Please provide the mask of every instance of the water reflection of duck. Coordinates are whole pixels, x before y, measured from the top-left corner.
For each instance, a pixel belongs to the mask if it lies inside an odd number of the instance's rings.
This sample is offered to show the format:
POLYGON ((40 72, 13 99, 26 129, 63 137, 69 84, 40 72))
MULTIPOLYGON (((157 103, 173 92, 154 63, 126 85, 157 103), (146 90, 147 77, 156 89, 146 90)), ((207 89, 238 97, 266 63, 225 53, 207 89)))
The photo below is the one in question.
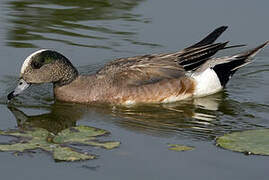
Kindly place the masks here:
POLYGON ((215 137, 219 132, 222 127, 221 122, 217 121, 217 112, 219 106, 223 104, 223 93, 219 93, 212 96, 174 103, 166 104, 155 104, 140 106, 109 106, 89 105, 69 104, 57 102, 49 107, 50 111, 51 112, 38 115, 26 115, 23 111, 19 110, 11 104, 8 106, 10 110, 16 118, 17 120, 18 127, 22 128, 33 127, 37 127, 46 129, 51 132, 56 133, 69 127, 76 126, 76 122, 88 116, 87 114, 91 114, 91 119, 101 119, 104 121, 114 124, 125 129, 147 134, 149 133, 155 135, 161 136, 174 135, 178 134, 190 137, 195 139, 200 138, 206 139, 210 137, 215 137), (110 115, 106 118, 103 118, 104 115, 110 115))
POLYGON ((269 43, 269 41, 251 50, 236 55, 217 58, 211 58, 217 51, 232 47, 226 47, 227 42, 223 43, 213 43, 227 27, 223 26, 215 30, 202 40, 195 44, 176 53, 156 54, 117 59, 109 63, 94 74, 90 75, 79 75, 77 70, 66 57, 55 51, 49 50, 40 50, 27 57, 22 66, 20 76, 20 80, 16 89, 8 95, 8 99, 11 99, 19 94, 32 84, 49 83, 54 83, 54 95, 57 100, 79 103, 103 103, 120 104, 153 103, 161 103, 174 102, 193 97, 200 97, 216 93, 223 89, 234 73, 240 68, 251 62, 251 58, 269 43))
POLYGON ((67 128, 71 127, 76 126, 76 121, 80 119, 83 113, 81 113, 81 109, 73 108, 67 105, 63 106, 60 104, 55 104, 51 105, 49 113, 39 114, 41 115, 27 115, 22 111, 11 105, 8 105, 9 110, 12 112, 15 117, 17 121, 17 124, 19 128, 27 128, 34 127, 43 128, 49 131, 50 132, 57 133, 67 128))

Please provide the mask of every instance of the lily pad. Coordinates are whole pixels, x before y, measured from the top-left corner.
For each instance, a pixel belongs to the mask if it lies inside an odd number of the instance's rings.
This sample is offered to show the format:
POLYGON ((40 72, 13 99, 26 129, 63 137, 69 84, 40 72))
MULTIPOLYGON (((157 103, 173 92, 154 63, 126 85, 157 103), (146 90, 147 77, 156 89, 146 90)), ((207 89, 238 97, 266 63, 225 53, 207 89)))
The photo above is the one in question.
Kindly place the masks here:
POLYGON ((239 132, 230 133, 220 137, 216 139, 216 145, 217 145, 223 148, 238 152, 242 152, 248 154, 265 155, 269 155, 269 129, 260 129, 258 130, 250 130, 239 132))
POLYGON ((170 147, 169 150, 178 151, 187 151, 192 150, 195 148, 193 147, 187 146, 176 144, 169 144, 168 146, 170 147))
POLYGON ((82 143, 85 144, 93 146, 102 147, 106 149, 113 149, 119 146, 120 144, 121 143, 116 141, 106 142, 101 142, 93 141, 90 141, 82 143))
POLYGON ((50 146, 47 141, 47 137, 48 137, 50 133, 47 131, 43 129, 39 128, 33 128, 33 129, 25 131, 18 130, 0 131, 0 135, 4 135, 13 136, 19 138, 16 142, 17 143, 0 144, 0 151, 15 151, 22 152, 26 150, 30 150, 34 149, 41 148, 47 151, 51 151, 52 150, 50 146))
POLYGON ((106 149, 112 149, 119 146, 121 144, 118 142, 100 142, 96 141, 96 137, 99 136, 106 135, 104 134, 109 134, 109 132, 105 130, 91 127, 87 126, 77 126, 79 127, 75 127, 64 130, 59 133, 53 138, 53 142, 56 143, 60 144, 71 143, 75 143, 87 145, 102 147, 106 149))
POLYGON ((56 148, 53 153, 53 156, 55 160, 62 161, 69 161, 86 160, 93 159, 96 157, 93 155, 82 153, 77 152, 72 149, 68 147, 59 147, 61 148, 56 148))
POLYGON ((95 139, 96 136, 101 136, 107 134, 109 134, 109 132, 105 130, 87 126, 76 126, 78 127, 74 127, 67 129, 66 129, 60 132, 53 138, 53 142, 55 143, 59 143, 59 144, 76 142, 77 143, 83 143, 87 141, 95 139))
POLYGON ((103 147, 107 149, 112 149, 119 146, 120 143, 115 141, 107 142, 102 142, 96 141, 97 136, 108 134, 109 132, 105 130, 99 129, 93 127, 83 126, 79 126, 77 127, 73 127, 62 131, 56 135, 50 133, 46 130, 41 128, 34 128, 26 130, 16 130, 0 131, 0 135, 4 135, 17 137, 17 141, 4 144, 0 144, 0 151, 12 151, 23 152, 26 150, 42 149, 43 150, 52 153, 55 160, 62 161, 72 161, 94 159, 95 155, 79 152, 75 148, 67 147, 66 148, 66 144, 69 143, 81 144, 94 146, 103 147))
POLYGON ((25 130, 10 130, 6 131, 0 130, 0 135, 5 135, 19 137, 31 138, 35 138, 42 139, 47 138, 50 133, 46 130, 41 128, 33 128, 29 129, 24 131, 25 130))

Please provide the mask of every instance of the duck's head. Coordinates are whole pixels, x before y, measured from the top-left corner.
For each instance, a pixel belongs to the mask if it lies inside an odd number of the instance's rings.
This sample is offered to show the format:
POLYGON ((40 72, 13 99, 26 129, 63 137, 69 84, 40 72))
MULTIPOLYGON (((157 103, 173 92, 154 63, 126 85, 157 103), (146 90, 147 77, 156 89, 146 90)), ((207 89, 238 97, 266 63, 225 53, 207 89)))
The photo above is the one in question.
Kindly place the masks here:
POLYGON ((33 53, 26 58, 21 68, 20 77, 18 85, 8 96, 9 100, 23 92, 26 89, 32 84, 49 83, 54 83, 55 86, 62 86, 67 84, 74 80, 78 76, 78 72, 76 69, 66 57, 61 54, 57 52, 52 50, 43 49, 33 53))

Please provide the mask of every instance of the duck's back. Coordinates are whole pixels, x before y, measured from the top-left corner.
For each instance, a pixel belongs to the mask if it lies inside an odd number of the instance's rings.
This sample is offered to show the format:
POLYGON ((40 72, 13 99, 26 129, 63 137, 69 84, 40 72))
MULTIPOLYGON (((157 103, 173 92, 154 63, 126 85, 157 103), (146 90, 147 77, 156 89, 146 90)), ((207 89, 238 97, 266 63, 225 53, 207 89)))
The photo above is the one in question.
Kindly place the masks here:
POLYGON ((185 71, 182 67, 178 62, 177 56, 178 52, 174 54, 155 54, 151 55, 139 56, 128 58, 123 58, 115 60, 111 62, 106 65, 96 73, 97 77, 105 77, 112 80, 115 84, 123 86, 138 86, 147 84, 151 84, 159 82, 163 80, 178 78, 185 75, 185 71))

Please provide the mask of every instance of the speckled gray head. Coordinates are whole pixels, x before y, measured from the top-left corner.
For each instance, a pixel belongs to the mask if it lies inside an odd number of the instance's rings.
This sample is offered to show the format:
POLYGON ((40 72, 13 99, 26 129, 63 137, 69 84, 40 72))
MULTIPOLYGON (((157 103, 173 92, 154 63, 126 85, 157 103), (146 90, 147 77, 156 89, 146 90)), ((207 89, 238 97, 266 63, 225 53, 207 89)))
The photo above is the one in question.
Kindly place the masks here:
POLYGON ((42 49, 35 52, 26 58, 22 65, 20 73, 20 79, 17 87, 8 96, 8 100, 10 100, 21 93, 26 89, 32 84, 47 83, 54 83, 55 86, 61 86, 69 83, 78 76, 78 72, 71 63, 66 57, 59 53, 55 51, 46 49, 42 49))

